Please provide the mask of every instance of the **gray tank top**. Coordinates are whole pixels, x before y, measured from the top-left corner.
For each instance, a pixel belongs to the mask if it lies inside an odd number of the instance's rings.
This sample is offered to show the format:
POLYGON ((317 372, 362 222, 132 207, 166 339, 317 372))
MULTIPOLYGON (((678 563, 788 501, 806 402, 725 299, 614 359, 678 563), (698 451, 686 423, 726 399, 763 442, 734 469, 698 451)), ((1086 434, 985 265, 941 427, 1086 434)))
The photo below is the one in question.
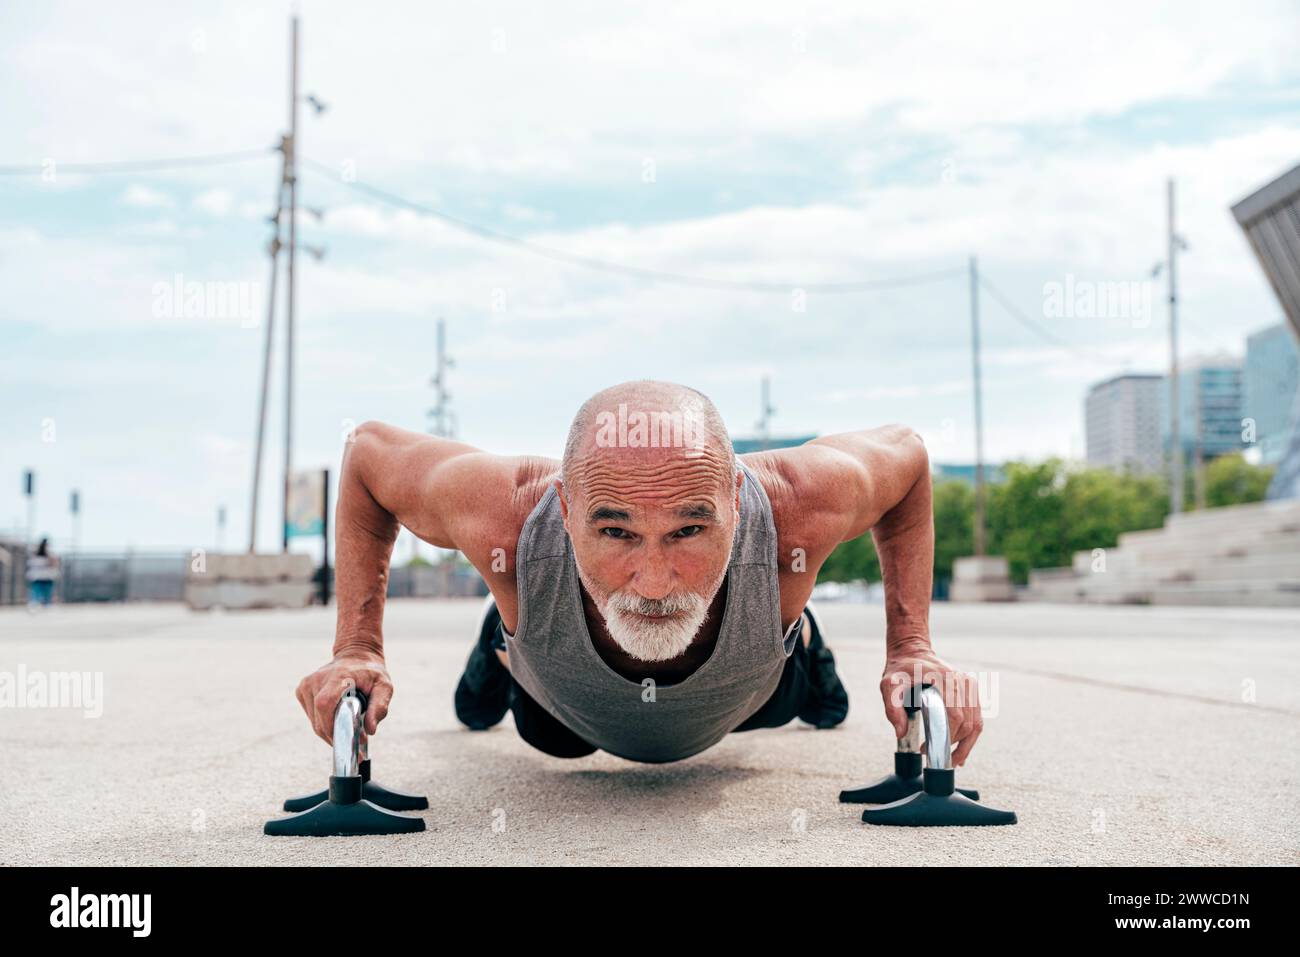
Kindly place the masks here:
POLYGON ((666 762, 688 757, 711 747, 760 708, 774 692, 798 634, 801 618, 782 634, 777 572, 776 535, 768 496, 749 468, 739 462, 743 474, 738 522, 727 572, 727 594, 718 639, 710 657, 684 680, 668 686, 632 681, 612 670, 596 652, 587 626, 572 545, 565 530, 555 487, 550 486, 525 522, 517 546, 516 567, 519 610, 515 636, 506 635, 511 670, 518 683, 540 705, 587 743, 623 758, 646 762, 666 762))

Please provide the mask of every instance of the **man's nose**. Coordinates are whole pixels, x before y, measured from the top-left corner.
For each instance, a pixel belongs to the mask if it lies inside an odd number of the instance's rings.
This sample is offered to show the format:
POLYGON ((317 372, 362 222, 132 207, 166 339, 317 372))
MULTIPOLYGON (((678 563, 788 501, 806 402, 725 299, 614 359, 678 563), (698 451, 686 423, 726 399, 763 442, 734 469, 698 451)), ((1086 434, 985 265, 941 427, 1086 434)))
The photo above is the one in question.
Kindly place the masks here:
POLYGON ((631 584, 633 590, 640 596, 649 600, 662 600, 674 591, 675 574, 670 563, 660 555, 651 554, 644 557, 636 567, 631 584))

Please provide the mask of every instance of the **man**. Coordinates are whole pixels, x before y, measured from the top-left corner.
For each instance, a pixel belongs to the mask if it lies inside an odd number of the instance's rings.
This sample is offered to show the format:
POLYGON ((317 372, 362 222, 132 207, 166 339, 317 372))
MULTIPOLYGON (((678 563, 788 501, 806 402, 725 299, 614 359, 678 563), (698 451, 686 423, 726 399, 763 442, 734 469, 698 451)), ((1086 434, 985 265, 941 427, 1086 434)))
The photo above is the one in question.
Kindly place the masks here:
POLYGON ((886 663, 880 686, 887 718, 900 738, 908 729, 901 699, 906 686, 921 681, 963 692, 945 695, 956 766, 964 763, 983 727, 974 683, 939 659, 931 649, 928 622, 933 553, 931 486, 926 449, 913 430, 896 426, 826 436, 797 447, 736 456, 720 416, 706 396, 686 386, 638 380, 607 388, 585 402, 572 423, 563 459, 493 455, 458 442, 368 423, 358 429, 344 456, 337 515, 337 628, 333 660, 302 680, 296 694, 318 735, 329 742, 336 702, 350 684, 367 693, 366 731, 373 734, 388 712, 394 688, 383 658, 382 618, 390 557, 400 525, 433 545, 460 550, 485 578, 492 595, 454 701, 459 718, 472 729, 490 727, 512 710, 519 734, 537 749, 562 758, 604 751, 641 762, 673 761, 698 753, 734 731, 780 726, 797 717, 820 728, 841 723, 849 703, 808 602, 820 567, 838 544, 872 531, 885 583, 886 663))

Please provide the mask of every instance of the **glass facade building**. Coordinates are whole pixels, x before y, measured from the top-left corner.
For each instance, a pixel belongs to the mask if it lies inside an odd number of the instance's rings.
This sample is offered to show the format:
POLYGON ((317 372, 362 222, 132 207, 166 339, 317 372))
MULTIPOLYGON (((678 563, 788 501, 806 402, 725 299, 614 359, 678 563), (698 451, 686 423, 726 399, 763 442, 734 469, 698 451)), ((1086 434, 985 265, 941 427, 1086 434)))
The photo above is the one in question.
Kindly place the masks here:
POLYGON ((1244 416, 1253 421, 1262 464, 1273 465, 1281 460, 1291 433, 1290 429, 1293 416, 1296 412, 1297 391, 1300 386, 1300 353, 1294 336, 1286 324, 1280 323, 1248 336, 1244 382, 1244 416))
MULTIPOLYGON (((1207 461, 1224 454, 1243 451, 1250 446, 1243 438, 1244 422, 1243 370, 1241 361, 1235 357, 1222 356, 1190 362, 1179 371, 1179 429, 1184 461, 1189 467, 1193 461, 1199 438, 1203 458, 1207 461)), ((1162 388, 1161 405, 1162 448, 1170 449, 1169 388, 1162 388)))

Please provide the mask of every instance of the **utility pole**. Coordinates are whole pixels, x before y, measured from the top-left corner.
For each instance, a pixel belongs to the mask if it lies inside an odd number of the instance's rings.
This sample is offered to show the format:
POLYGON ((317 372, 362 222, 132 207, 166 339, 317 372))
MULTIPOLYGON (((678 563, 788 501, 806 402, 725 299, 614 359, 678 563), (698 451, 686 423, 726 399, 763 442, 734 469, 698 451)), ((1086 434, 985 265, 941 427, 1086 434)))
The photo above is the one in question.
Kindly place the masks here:
POLYGON ((1169 394, 1170 398, 1171 482, 1170 494, 1171 512, 1177 514, 1183 512, 1184 488, 1184 476, 1182 446, 1180 430, 1180 392, 1177 335, 1177 299, 1176 258, 1179 242, 1175 229, 1175 181, 1170 177, 1167 186, 1168 220, 1168 249, 1167 254, 1170 355, 1170 371, 1169 394))
POLYGON ((285 414, 282 542, 282 551, 289 551, 289 491, 292 473, 293 407, 294 387, 294 341, 296 281, 295 268, 296 256, 297 160, 299 61, 299 17, 295 14, 291 19, 290 112, 290 130, 285 142, 285 166, 289 197, 287 285, 285 414))
POLYGON ((448 381, 447 371, 455 366, 454 360, 446 353, 446 324, 443 318, 439 317, 436 322, 436 346, 437 350, 435 372, 431 380, 435 393, 435 404, 428 414, 432 419, 430 430, 431 434, 445 438, 454 438, 456 431, 454 417, 450 404, 451 395, 447 387, 448 381))
POLYGON ((260 393, 258 420, 253 472, 248 553, 253 554, 256 548, 256 537, 259 503, 259 495, 267 411, 275 310, 277 295, 278 257, 282 246, 280 237, 283 212, 284 190, 288 172, 289 147, 283 136, 280 147, 282 155, 281 173, 277 191, 276 208, 270 220, 274 228, 274 234, 268 246, 271 266, 260 393))
MULTIPOLYGON (((436 350, 435 371, 430 381, 435 393, 435 404, 426 413, 430 420, 428 430, 434 436, 445 438, 455 438, 456 428, 455 417, 451 407, 451 394, 448 388, 448 370, 455 367, 455 360, 447 354, 446 321, 442 316, 436 319, 436 350)), ((419 538, 410 532, 410 554, 409 561, 414 562, 419 554, 419 538)), ((456 553, 435 549, 435 555, 449 556, 456 553)))
POLYGON ((768 450, 770 442, 770 428, 771 418, 776 410, 771 404, 770 393, 770 376, 764 375, 761 381, 761 401, 760 418, 757 424, 759 430, 761 449, 768 450))
POLYGON ((983 557, 986 552, 985 488, 984 471, 982 397, 980 351, 980 336, 978 302, 978 270, 976 257, 971 255, 969 263, 972 358, 974 393, 975 451, 975 511, 974 548, 976 557, 983 557))
POLYGON ((1193 467, 1194 491, 1194 508, 1199 511, 1206 509, 1206 489, 1205 484, 1203 396, 1199 381, 1200 375, 1196 374, 1193 381, 1193 399, 1195 406, 1195 426, 1193 467))

